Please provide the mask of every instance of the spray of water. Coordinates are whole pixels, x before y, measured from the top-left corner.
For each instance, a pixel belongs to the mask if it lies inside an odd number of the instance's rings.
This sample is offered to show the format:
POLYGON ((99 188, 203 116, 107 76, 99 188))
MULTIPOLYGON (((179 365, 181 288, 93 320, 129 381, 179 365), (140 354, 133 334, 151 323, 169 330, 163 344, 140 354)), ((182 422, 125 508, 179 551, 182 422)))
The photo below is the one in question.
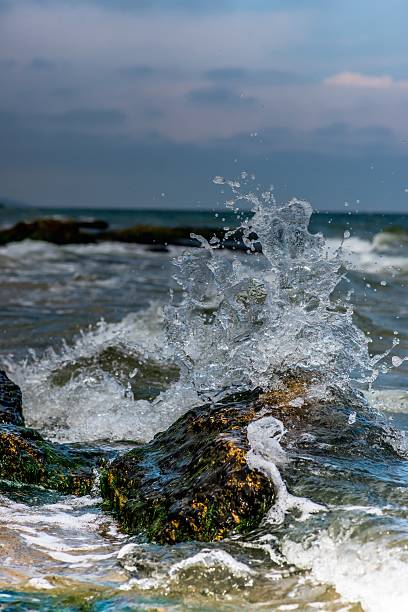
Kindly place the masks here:
POLYGON ((243 191, 239 182, 216 177, 213 182, 229 186, 233 197, 226 203, 239 217, 242 204, 250 205, 253 216, 244 218, 241 223, 242 242, 247 250, 246 260, 240 255, 227 257, 217 238, 208 242, 201 237, 202 249, 184 252, 176 261, 177 270, 176 279, 184 293, 183 301, 166 308, 167 334, 182 369, 182 381, 191 383, 200 396, 213 397, 233 389, 260 387, 267 388, 273 385, 280 373, 290 370, 318 372, 327 384, 372 383, 383 366, 380 362, 383 356, 370 357, 368 350, 369 340, 353 322, 352 308, 347 298, 334 298, 335 289, 344 277, 345 271, 341 248, 330 253, 321 234, 311 234, 308 230, 312 209, 308 202, 295 199, 283 204, 277 203, 271 191, 243 191))

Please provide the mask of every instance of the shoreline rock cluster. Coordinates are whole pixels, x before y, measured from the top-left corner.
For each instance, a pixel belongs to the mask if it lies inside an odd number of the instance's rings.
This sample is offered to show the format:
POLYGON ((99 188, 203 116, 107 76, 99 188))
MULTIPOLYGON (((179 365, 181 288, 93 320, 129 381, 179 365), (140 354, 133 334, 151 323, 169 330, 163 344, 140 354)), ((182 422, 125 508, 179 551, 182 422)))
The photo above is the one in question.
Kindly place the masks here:
MULTIPOLYGON (((36 485, 65 494, 82 495, 101 492, 105 510, 114 514, 124 532, 140 535, 159 544, 172 544, 192 540, 206 542, 221 540, 230 535, 250 532, 259 527, 279 495, 274 483, 259 469, 248 466, 247 455, 249 450, 248 425, 269 416, 281 421, 285 430, 286 445, 291 449, 292 460, 279 467, 284 479, 293 491, 300 490, 319 504, 330 504, 330 484, 333 476, 327 470, 327 460, 348 464, 351 456, 364 462, 382 461, 384 457, 399 458, 397 434, 352 391, 333 391, 320 400, 308 396, 308 389, 318 381, 312 375, 283 375, 281 388, 264 393, 259 389, 229 396, 218 402, 193 407, 166 430, 156 435, 153 440, 118 455, 98 449, 49 442, 34 430, 25 427, 20 389, 0 369, 0 491, 2 480, 36 485), (316 461, 317 470, 311 470, 311 461, 316 461), (348 425, 350 413, 354 415, 352 426, 348 425)), ((347 490, 349 475, 342 476, 337 472, 337 487, 347 490)))
POLYGON ((175 227, 166 227, 151 225, 138 225, 128 228, 111 230, 107 222, 100 220, 87 221, 65 220, 50 218, 45 218, 27 222, 20 222, 12 227, 0 230, 0 246, 28 239, 44 241, 59 245, 76 244, 88 244, 111 241, 127 243, 133 243, 165 248, 169 245, 182 246, 200 246, 200 242, 196 239, 191 237, 192 234, 199 234, 207 240, 215 238, 221 242, 225 248, 241 249, 245 248, 242 242, 242 231, 238 230, 226 240, 224 230, 209 228, 175 227))

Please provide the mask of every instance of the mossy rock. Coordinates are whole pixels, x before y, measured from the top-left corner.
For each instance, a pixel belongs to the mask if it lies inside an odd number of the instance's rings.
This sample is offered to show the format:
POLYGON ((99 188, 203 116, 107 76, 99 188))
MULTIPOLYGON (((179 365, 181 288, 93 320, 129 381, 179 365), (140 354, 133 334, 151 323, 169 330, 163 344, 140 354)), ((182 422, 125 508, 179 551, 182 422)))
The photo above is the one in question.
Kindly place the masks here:
POLYGON ((20 389, 7 376, 4 371, 0 371, 0 479, 18 482, 25 484, 41 485, 49 489, 69 494, 84 495, 90 493, 94 485, 95 477, 95 467, 101 464, 104 459, 104 453, 96 449, 81 449, 66 445, 55 444, 47 441, 36 431, 25 427, 22 409, 22 397, 20 389))
POLYGON ((220 540, 232 532, 242 532, 256 527, 274 501, 275 492, 272 483, 259 472, 250 469, 246 461, 246 454, 249 450, 245 427, 256 417, 257 409, 254 399, 259 395, 255 392, 232 397, 223 402, 201 406, 190 411, 183 416, 166 431, 157 435, 152 441, 129 452, 115 460, 102 476, 102 492, 107 507, 114 510, 124 528, 131 533, 145 532, 149 539, 161 543, 171 543, 189 540, 207 541, 220 540))
MULTIPOLYGON (((260 472, 249 468, 246 458, 249 447, 246 427, 255 420, 270 416, 281 421, 285 430, 285 447, 291 449, 291 461, 279 467, 294 495, 305 495, 320 503, 331 503, 331 499, 315 499, 316 480, 321 470, 321 456, 336 461, 348 461, 350 456, 377 462, 386 455, 397 459, 406 456, 398 451, 399 437, 367 403, 362 395, 350 388, 326 387, 322 397, 316 397, 316 385, 322 381, 312 374, 281 376, 279 388, 266 392, 255 391, 229 397, 223 401, 194 408, 180 418, 166 431, 157 435, 150 443, 142 445, 114 460, 102 474, 101 485, 106 508, 112 510, 125 530, 133 534, 144 534, 149 540, 162 544, 171 544, 188 540, 205 541, 220 540, 232 534, 248 532, 258 527, 276 499, 273 483, 260 472), (319 468, 309 473, 310 464, 303 458, 306 451, 308 458, 315 457, 319 468)), ((325 491, 328 487, 318 486, 318 491, 325 491)))

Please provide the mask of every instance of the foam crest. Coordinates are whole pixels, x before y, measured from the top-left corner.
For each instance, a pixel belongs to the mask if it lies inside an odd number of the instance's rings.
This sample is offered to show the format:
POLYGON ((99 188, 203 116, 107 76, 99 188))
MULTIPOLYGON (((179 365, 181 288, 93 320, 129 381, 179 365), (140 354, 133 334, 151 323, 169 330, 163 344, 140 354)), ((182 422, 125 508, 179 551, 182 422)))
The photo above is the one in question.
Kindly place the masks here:
POLYGON ((275 501, 265 518, 266 521, 275 524, 282 523, 288 510, 296 509, 304 519, 312 513, 325 510, 324 506, 317 504, 306 498, 294 496, 289 493, 277 466, 288 461, 288 457, 279 443, 285 432, 282 422, 271 416, 267 416, 250 423, 247 429, 247 437, 251 448, 246 457, 249 467, 262 473, 273 482, 275 489, 275 501))
POLYGON ((178 370, 171 362, 172 352, 166 341, 161 307, 153 305, 142 313, 128 316, 119 323, 111 324, 102 321, 94 328, 82 333, 73 345, 65 345, 61 351, 49 350, 39 359, 33 351, 28 359, 17 363, 11 358, 6 361, 9 372, 23 390, 26 421, 28 425, 37 428, 52 439, 60 441, 121 440, 148 440, 169 425, 198 400, 193 390, 177 383, 178 370))
POLYGON ((333 584, 338 592, 348 601, 360 603, 366 612, 402 612, 407 609, 408 557, 406 548, 394 546, 387 548, 384 541, 380 543, 378 541, 364 542, 354 538, 350 534, 342 535, 338 533, 334 534, 324 531, 310 543, 310 538, 302 543, 294 542, 287 538, 283 542, 282 550, 288 561, 301 568, 310 570, 314 578, 320 582, 333 584))
POLYGON ((0 496, 0 525, 2 533, 2 551, 4 556, 0 576, 0 585, 10 586, 13 582, 21 581, 28 586, 40 589, 51 589, 57 587, 55 574, 63 581, 68 578, 77 578, 84 573, 90 575, 99 573, 103 569, 105 573, 112 572, 118 550, 122 545, 124 536, 117 532, 115 523, 107 517, 102 515, 98 509, 99 500, 88 496, 79 498, 69 497, 62 498, 58 503, 47 503, 32 506, 0 496))
POLYGON ((342 241, 333 238, 327 239, 327 245, 329 252, 333 253, 341 247, 344 259, 347 261, 349 268, 359 272, 364 272, 377 275, 402 275, 408 273, 408 254, 406 250, 406 244, 401 245, 397 238, 393 233, 381 232, 373 236, 372 240, 366 239, 356 236, 351 236, 346 238, 342 241))

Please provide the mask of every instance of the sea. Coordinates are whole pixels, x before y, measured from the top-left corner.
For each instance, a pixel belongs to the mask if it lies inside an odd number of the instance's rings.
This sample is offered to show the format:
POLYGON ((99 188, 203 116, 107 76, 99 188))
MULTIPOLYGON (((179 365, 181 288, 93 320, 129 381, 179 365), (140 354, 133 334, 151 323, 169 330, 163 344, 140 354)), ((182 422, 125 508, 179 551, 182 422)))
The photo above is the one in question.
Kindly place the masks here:
MULTIPOLYGON (((30 240, 0 246, 0 365, 22 389, 26 422, 52 441, 98 445, 123 451, 163 430, 203 398, 231 389, 267 386, 274 372, 293 367, 319 371, 328 385, 355 389, 390 432, 392 452, 366 459, 352 447, 340 460, 316 431, 307 431, 301 458, 281 434, 279 445, 288 462, 281 467, 271 451, 269 461, 280 469, 285 495, 304 500, 295 507, 287 502, 254 533, 207 545, 192 542, 163 547, 123 533, 115 518, 102 510, 99 494, 80 498, 4 481, 0 488, 0 610, 286 610, 398 612, 408 607, 408 215, 387 213, 312 212, 310 205, 299 201, 277 204, 269 194, 247 196, 232 184, 233 200, 210 211, 0 207, 0 229, 20 221, 46 217, 106 220, 113 229, 141 224, 191 227, 197 235, 201 228, 243 227, 249 250, 239 253, 202 241, 202 248, 188 249, 172 246, 162 251, 143 245, 114 242, 62 246, 30 240), (237 311, 237 291, 264 296, 261 304, 237 311), (215 324, 204 329, 196 306, 212 300, 215 324), (251 229, 256 231, 264 253, 252 251, 251 229)), ((339 428, 339 438, 355 427, 364 427, 352 405, 339 428)))

